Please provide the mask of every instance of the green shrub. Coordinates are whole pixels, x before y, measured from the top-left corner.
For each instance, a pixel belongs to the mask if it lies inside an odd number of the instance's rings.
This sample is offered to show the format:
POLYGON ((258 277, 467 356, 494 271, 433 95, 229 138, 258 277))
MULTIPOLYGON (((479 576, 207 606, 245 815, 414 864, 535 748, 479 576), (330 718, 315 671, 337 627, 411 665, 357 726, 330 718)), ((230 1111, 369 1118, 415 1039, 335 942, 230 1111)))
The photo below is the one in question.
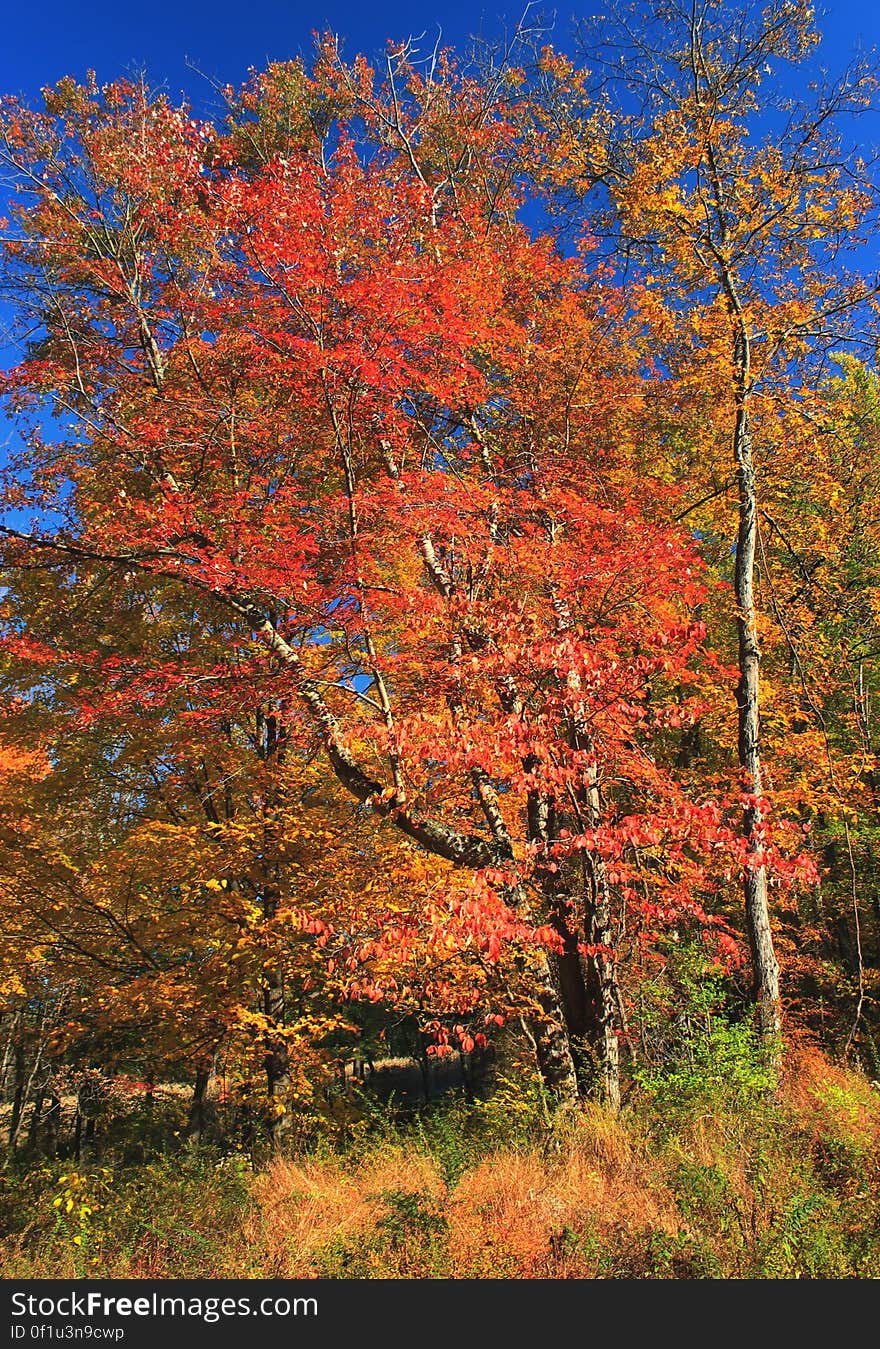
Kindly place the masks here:
POLYGON ((749 1022, 735 1019, 729 1013, 724 974, 710 962, 701 946, 691 943, 675 953, 663 975, 641 989, 648 1052, 643 1063, 636 1066, 632 1076, 647 1100, 647 1112, 657 1127, 666 1128, 671 1119, 690 1117, 702 1110, 736 1112, 759 1108, 771 1098, 777 1083, 773 1053, 762 1045, 749 1022))

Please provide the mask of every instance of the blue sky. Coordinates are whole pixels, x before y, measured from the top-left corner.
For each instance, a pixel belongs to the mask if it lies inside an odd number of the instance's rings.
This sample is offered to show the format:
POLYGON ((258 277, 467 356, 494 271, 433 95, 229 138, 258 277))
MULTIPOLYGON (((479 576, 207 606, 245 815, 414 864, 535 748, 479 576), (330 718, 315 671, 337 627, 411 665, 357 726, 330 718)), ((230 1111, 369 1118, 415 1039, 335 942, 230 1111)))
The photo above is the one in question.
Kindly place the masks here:
MULTIPOLYGON (((403 0, 377 0, 360 4, 347 0, 236 0, 153 0, 147 5, 117 0, 94 0, 88 6, 59 0, 17 0, 4 20, 0 54, 0 90, 29 94, 65 74, 81 75, 91 66, 103 83, 133 66, 145 66, 153 82, 166 83, 171 94, 196 91, 200 82, 187 67, 187 58, 213 78, 236 83, 244 78, 249 67, 311 51, 311 32, 328 28, 345 38, 345 53, 379 53, 387 40, 425 34, 425 46, 432 47, 439 30, 445 43, 457 46, 482 24, 486 33, 499 34, 503 29, 503 0, 483 7, 454 0, 429 0, 426 4, 403 0)), ((520 10, 511 10, 514 26, 520 10)))
MULTIPOLYGON (((432 46, 439 30, 449 44, 458 46, 479 27, 490 37, 515 24, 525 0, 469 4, 457 0, 376 0, 358 3, 349 0, 213 0, 153 0, 147 5, 125 0, 17 0, 6 7, 0 41, 0 92, 36 96, 42 86, 69 74, 81 77, 88 68, 94 68, 101 83, 142 65, 154 83, 165 84, 173 97, 184 91, 197 98, 206 88, 187 66, 187 59, 216 80, 237 83, 245 77, 248 67, 310 51, 312 30, 328 28, 345 38, 345 52, 379 53, 388 38, 400 39, 425 33, 424 46, 432 46)), ((858 45, 880 47, 880 8, 867 0, 828 0, 820 26, 825 38, 822 49, 823 62, 832 72, 845 64, 858 45)), ((601 13, 601 0, 581 0, 581 4, 559 6, 556 11, 559 36, 569 27, 569 17, 601 13)))

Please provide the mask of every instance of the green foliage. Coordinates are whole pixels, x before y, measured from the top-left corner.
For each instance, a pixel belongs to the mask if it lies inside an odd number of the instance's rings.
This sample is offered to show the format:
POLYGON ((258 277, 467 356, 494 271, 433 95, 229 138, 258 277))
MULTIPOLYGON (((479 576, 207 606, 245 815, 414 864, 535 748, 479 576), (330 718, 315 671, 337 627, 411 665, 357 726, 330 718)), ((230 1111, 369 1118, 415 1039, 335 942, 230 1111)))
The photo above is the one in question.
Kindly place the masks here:
POLYGON ((90 1278, 107 1277, 211 1277, 220 1268, 228 1267, 231 1241, 247 1209, 250 1176, 244 1160, 205 1154, 158 1158, 132 1168, 86 1167, 72 1173, 57 1164, 23 1172, 8 1167, 3 1176, 3 1211, 0 1218, 11 1235, 3 1264, 11 1277, 45 1277, 48 1269, 58 1277, 90 1278))
POLYGON ((683 1259, 681 1242, 653 1236, 642 1257, 656 1272, 646 1277, 826 1278, 859 1277, 869 1249, 877 1254, 876 1218, 866 1205, 865 1174, 876 1151, 876 1106, 872 1128, 862 1086, 829 1079, 811 1093, 820 1123, 800 1119, 785 1103, 779 1071, 780 1060, 763 1050, 750 1024, 740 1019, 723 976, 708 962, 699 946, 686 946, 672 956, 664 973, 641 990, 645 1019, 645 1063, 636 1070, 632 1110, 652 1137, 686 1228, 688 1256, 696 1273, 675 1273, 683 1259))
POLYGON ((632 1072, 656 1123, 664 1128, 671 1117, 687 1117, 699 1108, 726 1111, 765 1110, 777 1084, 773 1056, 748 1022, 730 1017, 724 976, 698 944, 687 945, 672 955, 664 972, 641 990, 647 1054, 632 1072))
POLYGON ((535 1073, 525 1073, 519 1080, 499 1073, 493 1091, 485 1100, 466 1101, 459 1097, 439 1101, 421 1117, 416 1126, 421 1145, 439 1162, 444 1177, 449 1184, 454 1184, 466 1169, 477 1164, 490 1152, 500 1147, 523 1148, 532 1147, 537 1139, 548 1139, 551 1132, 544 1095, 540 1081, 535 1073))

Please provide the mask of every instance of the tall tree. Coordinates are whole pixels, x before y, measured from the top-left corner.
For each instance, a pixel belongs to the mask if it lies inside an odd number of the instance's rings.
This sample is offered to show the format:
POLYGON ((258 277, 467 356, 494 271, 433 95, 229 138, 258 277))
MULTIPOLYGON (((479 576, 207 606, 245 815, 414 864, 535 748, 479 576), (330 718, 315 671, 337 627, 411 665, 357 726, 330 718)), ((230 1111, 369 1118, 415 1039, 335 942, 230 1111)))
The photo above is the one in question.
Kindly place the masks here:
POLYGON ((686 516, 696 529, 719 529, 719 502, 736 506, 720 527, 733 544, 737 665, 737 758, 742 777, 743 891, 760 1031, 770 1041, 779 1035, 781 1002, 768 892, 766 768, 761 731, 761 616, 756 591, 762 472, 777 481, 797 479, 798 462, 782 458, 789 439, 784 424, 802 389, 816 386, 829 348, 867 336, 864 326, 874 292, 869 283, 841 272, 842 254, 870 235, 876 200, 862 159, 842 143, 845 119, 873 106, 878 81, 868 61, 854 62, 836 82, 816 81, 811 102, 782 99, 773 80, 781 67, 805 64, 818 41, 810 5, 792 0, 775 0, 761 8, 730 6, 723 0, 662 0, 614 8, 582 33, 586 71, 547 53, 541 65, 545 95, 538 117, 539 174, 561 206, 572 211, 572 198, 595 203, 587 218, 612 245, 619 265, 638 269, 651 298, 643 308, 655 358, 668 382, 667 429, 678 420, 679 437, 666 438, 670 454, 693 481, 686 516))
MULTIPOLYGON (((181 713, 181 695, 209 701, 211 717, 241 725, 243 708, 263 708, 266 757, 278 765, 281 734, 316 754, 371 818, 473 877, 451 944, 472 943, 491 961, 512 946, 529 978, 525 1017, 547 1088, 564 1099, 592 1089, 619 1100, 621 1006, 615 947, 623 925, 703 921, 714 884, 701 855, 731 843, 721 810, 703 793, 685 791, 664 755, 665 732, 694 716, 705 630, 692 614, 704 593, 695 547, 684 531, 653 521, 649 494, 628 469, 626 445, 639 442, 645 398, 640 354, 609 321, 621 299, 581 257, 565 259, 487 202, 484 176, 460 177, 440 194, 397 135, 361 143, 360 103, 321 153, 293 136, 259 157, 236 125, 228 136, 135 86, 81 87, 63 81, 39 113, 11 103, 4 111, 5 157, 23 193, 5 254, 8 286, 32 332, 28 353, 7 379, 7 402, 21 425, 49 401, 65 424, 51 434, 39 419, 8 485, 7 506, 42 514, 37 526, 3 525, 7 566, 61 571, 75 595, 95 572, 121 588, 156 587, 160 615, 182 603, 190 616, 185 646, 160 652, 146 635, 135 659, 90 658, 102 684, 83 701, 97 712, 134 700, 165 710, 174 736, 198 736, 199 716, 181 713), (587 448, 606 447, 586 476, 587 448), (580 398, 586 371, 598 397, 580 398)), ((262 886, 267 917, 277 915, 273 859, 284 814, 266 787, 262 886)), ((267 970, 267 1008, 279 986, 267 970)))

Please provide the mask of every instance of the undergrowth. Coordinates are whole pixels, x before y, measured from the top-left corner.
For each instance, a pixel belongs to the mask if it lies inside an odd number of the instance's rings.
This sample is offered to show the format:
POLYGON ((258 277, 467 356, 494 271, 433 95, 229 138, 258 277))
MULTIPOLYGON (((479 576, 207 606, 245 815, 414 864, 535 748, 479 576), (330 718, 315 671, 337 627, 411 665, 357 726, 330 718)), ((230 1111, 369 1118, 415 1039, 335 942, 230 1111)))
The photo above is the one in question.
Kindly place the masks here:
MULTIPOLYGON (((255 1171, 246 1152, 156 1151, 134 1164, 123 1153, 96 1166, 8 1161, 0 1174, 0 1257, 6 1278, 580 1278, 711 1279, 874 1278, 880 1274, 880 1091, 866 1077, 830 1061, 814 1047, 790 1042, 783 1056, 767 1058, 745 1024, 731 1016, 711 969, 679 969, 677 996, 687 1013, 657 1017, 657 1029, 619 1115, 594 1104, 550 1119, 538 1085, 526 1074, 499 1075, 487 1100, 448 1099, 403 1119, 366 1100, 346 1128, 255 1171)), ((668 990, 657 987, 652 994, 660 1007, 668 990)))

